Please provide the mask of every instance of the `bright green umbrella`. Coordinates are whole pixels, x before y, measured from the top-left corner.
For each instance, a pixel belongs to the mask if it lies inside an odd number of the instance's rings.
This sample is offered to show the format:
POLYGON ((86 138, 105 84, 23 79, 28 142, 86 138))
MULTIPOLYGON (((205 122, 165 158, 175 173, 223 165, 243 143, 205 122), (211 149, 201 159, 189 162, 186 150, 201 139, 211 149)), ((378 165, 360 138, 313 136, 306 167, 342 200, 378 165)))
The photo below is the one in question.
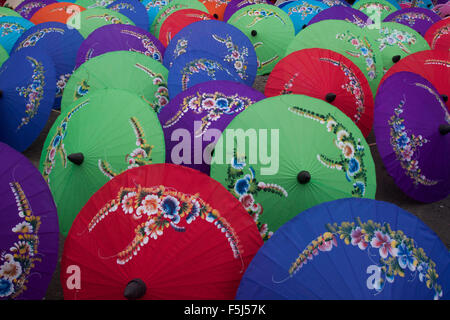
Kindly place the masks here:
POLYGON ((244 207, 256 220, 262 234, 265 239, 282 225, 300 212, 318 204, 340 198, 355 197, 374 198, 376 189, 375 167, 369 147, 357 126, 340 110, 322 100, 302 95, 281 95, 259 101, 238 115, 222 134, 214 150, 213 162, 211 166, 211 177, 222 183, 234 196, 240 200, 244 207), (239 139, 246 141, 245 147, 240 150, 239 139))
POLYGON ((162 25, 167 17, 171 14, 177 11, 184 9, 195 9, 203 11, 208 12, 207 8, 200 1, 194 0, 174 0, 169 3, 161 8, 158 13, 155 17, 152 24, 150 28, 150 32, 158 38, 159 38, 159 32, 162 25))
POLYGON ((19 13, 9 8, 5 7, 0 7, 0 17, 9 16, 22 17, 19 13))
POLYGON ((61 110, 65 110, 75 101, 88 93, 101 89, 114 88, 126 90, 135 94, 143 98, 151 108, 158 112, 169 102, 167 86, 168 70, 159 62, 147 56, 140 53, 128 51, 113 51, 93 58, 87 61, 74 71, 66 85, 61 103, 61 110))
POLYGON ((285 51, 287 47, 295 37, 295 29, 292 21, 286 12, 273 5, 265 4, 253 4, 245 7, 235 12, 227 22, 241 30, 251 40, 256 52, 258 60, 258 75, 262 75, 270 73, 274 67, 285 55, 285 51))
POLYGON ((0 67, 9 57, 9 56, 8 52, 4 49, 2 45, 0 45, 0 67))
POLYGON ((104 184, 114 177, 129 168, 154 163, 163 163, 165 159, 165 145, 162 128, 155 112, 149 110, 147 104, 136 95, 122 90, 108 89, 92 93, 78 100, 57 118, 46 139, 40 161, 40 170, 51 189, 58 211, 61 232, 66 236, 75 217, 90 197, 104 184))
POLYGON ((309 48, 320 48, 332 50, 345 56, 358 66, 367 79, 374 95, 375 95, 378 85, 383 75, 383 63, 381 54, 373 41, 367 34, 366 30, 357 26, 350 22, 339 20, 325 20, 312 24, 298 33, 287 49, 286 55, 298 50, 309 48))
POLYGON ((80 13, 80 29, 78 30, 85 39, 95 30, 105 25, 112 24, 122 24, 135 25, 132 21, 124 15, 115 11, 109 9, 101 8, 94 8, 85 10, 80 13))
POLYGON ((361 0, 354 3, 352 7, 363 12, 377 25, 383 21, 388 15, 398 10, 398 8, 387 0, 361 0))
POLYGON ((74 3, 86 9, 97 8, 105 8, 110 4, 114 2, 116 0, 78 0, 74 3))
POLYGON ((425 50, 431 50, 431 49, 427 41, 417 32, 407 26, 394 22, 384 22, 380 24, 380 28, 369 29, 366 27, 367 34, 372 38, 373 42, 378 48, 382 56, 384 73, 397 62, 402 58, 413 53, 425 50))

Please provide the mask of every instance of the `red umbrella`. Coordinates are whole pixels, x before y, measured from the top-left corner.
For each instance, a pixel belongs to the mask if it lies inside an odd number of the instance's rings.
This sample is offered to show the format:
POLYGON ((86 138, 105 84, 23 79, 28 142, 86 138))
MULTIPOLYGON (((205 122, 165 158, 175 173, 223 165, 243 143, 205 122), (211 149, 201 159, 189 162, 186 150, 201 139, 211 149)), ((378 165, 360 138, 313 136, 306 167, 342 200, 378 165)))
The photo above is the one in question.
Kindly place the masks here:
POLYGON ((231 0, 199 0, 200 2, 204 4, 208 11, 213 17, 215 19, 223 21, 225 10, 228 4, 231 0))
POLYGON ((391 67, 381 80, 378 88, 380 88, 382 82, 394 73, 404 71, 412 72, 418 74, 427 80, 432 83, 443 99, 446 104, 448 109, 450 110, 450 103, 448 100, 450 93, 450 51, 438 50, 426 50, 424 51, 417 52, 403 58, 391 67))
POLYGON ((450 18, 446 18, 448 19, 443 19, 433 24, 427 31, 425 35, 425 39, 433 50, 437 49, 439 50, 450 51, 450 18))
POLYGON ((65 299, 104 299, 111 300, 122 299, 191 300, 234 299, 241 278, 249 263, 263 243, 254 221, 243 208, 240 202, 219 183, 203 173, 183 166, 168 164, 153 164, 128 170, 111 180, 93 195, 77 216, 66 239, 63 253, 61 277, 65 299), (76 274, 68 271, 79 270, 79 289, 71 285, 76 274))
POLYGON ((327 101, 341 110, 358 125, 364 136, 368 136, 372 128, 374 101, 373 96, 368 82, 361 70, 350 60, 344 56, 331 50, 314 48, 296 51, 283 58, 275 67, 269 76, 265 89, 265 96, 270 97, 283 94, 303 94, 327 101))
POLYGON ((182 9, 175 12, 169 15, 163 23, 160 29, 159 34, 159 39, 165 47, 166 47, 174 36, 182 29, 192 23, 204 20, 210 20, 214 18, 211 15, 200 10, 194 9, 182 9))

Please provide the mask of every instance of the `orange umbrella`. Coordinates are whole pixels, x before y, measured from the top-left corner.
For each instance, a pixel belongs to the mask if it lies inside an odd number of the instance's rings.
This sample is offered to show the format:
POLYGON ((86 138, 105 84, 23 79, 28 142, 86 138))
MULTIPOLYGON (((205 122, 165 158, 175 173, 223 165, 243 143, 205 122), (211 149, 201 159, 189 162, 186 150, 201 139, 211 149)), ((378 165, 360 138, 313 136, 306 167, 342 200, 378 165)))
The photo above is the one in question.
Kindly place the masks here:
POLYGON ((58 22, 65 23, 71 25, 77 29, 75 16, 79 13, 87 9, 85 8, 70 2, 58 2, 46 6, 40 9, 31 17, 30 21, 36 24, 47 22, 58 22))
POLYGON ((226 7, 231 0, 199 0, 200 2, 204 4, 208 11, 215 19, 223 21, 223 19, 226 7))

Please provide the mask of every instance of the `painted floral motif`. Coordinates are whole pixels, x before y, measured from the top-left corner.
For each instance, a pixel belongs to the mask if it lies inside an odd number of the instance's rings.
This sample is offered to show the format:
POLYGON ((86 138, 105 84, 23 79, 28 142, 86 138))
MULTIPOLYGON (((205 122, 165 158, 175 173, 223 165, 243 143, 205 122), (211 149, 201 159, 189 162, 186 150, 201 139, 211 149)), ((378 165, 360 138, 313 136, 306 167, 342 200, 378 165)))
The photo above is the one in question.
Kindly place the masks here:
POLYGON ((353 197, 364 197, 365 195, 367 183, 367 171, 364 163, 365 149, 360 138, 355 138, 352 133, 348 131, 346 127, 341 124, 330 114, 323 115, 298 107, 290 107, 289 110, 295 114, 318 122, 325 126, 328 132, 332 133, 337 137, 334 141, 335 145, 341 152, 338 160, 333 160, 324 155, 320 154, 317 155, 317 160, 323 165, 330 169, 338 170, 343 172, 348 182, 353 183, 353 189, 351 193, 353 197))
POLYGON ((45 78, 45 71, 42 63, 38 61, 32 57, 27 56, 26 58, 30 63, 33 69, 33 72, 31 76, 31 83, 26 87, 16 87, 16 90, 20 96, 26 99, 26 108, 25 110, 26 116, 22 118, 20 124, 16 130, 20 130, 23 126, 28 124, 37 113, 42 99, 44 94, 45 78))
POLYGON ((359 27, 362 28, 366 27, 368 24, 368 22, 362 19, 358 16, 354 14, 352 14, 352 19, 346 18, 344 20, 353 24, 354 24, 359 27))
POLYGON ((132 5, 128 3, 116 3, 118 4, 114 4, 111 6, 107 8, 109 9, 118 12, 121 10, 127 10, 132 12, 136 12, 135 7, 132 5))
POLYGON ((244 12, 240 15, 241 16, 236 17, 236 21, 245 16, 253 17, 253 19, 247 26, 247 27, 251 27, 255 25, 259 22, 265 19, 273 17, 277 18, 284 25, 286 24, 282 17, 279 14, 279 13, 274 10, 267 9, 263 8, 260 8, 256 9, 251 9, 244 12))
POLYGON ((248 48, 243 46, 241 50, 238 46, 232 42, 232 37, 228 35, 224 39, 214 34, 212 36, 214 40, 224 44, 228 50, 229 54, 225 56, 224 61, 229 62, 233 64, 234 68, 241 79, 245 80, 249 77, 246 72, 247 68, 248 48))
POLYGON ((186 49, 188 46, 188 40, 187 40, 183 38, 177 41, 176 46, 174 50, 174 58, 176 58, 185 53, 186 53, 186 49))
POLYGON ((421 135, 408 134, 402 115, 406 100, 405 96, 394 110, 394 115, 389 119, 390 133, 390 142, 400 164, 407 174, 413 181, 414 185, 422 184, 420 185, 431 186, 436 184, 439 182, 427 178, 421 173, 421 169, 419 168, 418 153, 420 147, 429 142, 429 141, 421 135))
POLYGON ((56 87, 57 91, 56 92, 56 98, 58 98, 62 97, 65 87, 71 75, 71 73, 67 73, 69 74, 64 74, 59 76, 59 78, 56 83, 56 87))
POLYGON ((448 68, 450 68, 450 61, 445 60, 433 59, 427 59, 426 61, 425 59, 424 65, 437 65, 442 66, 448 68))
POLYGON ((143 71, 147 74, 152 78, 152 83, 157 86, 156 91, 154 95, 156 102, 151 102, 145 99, 144 95, 142 97, 150 106, 153 110, 159 113, 163 107, 169 103, 169 95, 168 90, 167 83, 164 79, 164 75, 155 73, 148 68, 138 63, 134 66, 143 71))
POLYGON ((422 13, 410 12, 406 12, 396 16, 393 21, 398 23, 402 23, 407 22, 411 28, 416 22, 416 20, 423 20, 428 22, 433 23, 433 20, 428 16, 422 13))
POLYGON ((367 75, 370 80, 374 80, 377 76, 376 71, 376 64, 375 66, 376 61, 373 50, 366 37, 360 38, 359 36, 355 35, 349 31, 345 33, 340 33, 336 35, 336 39, 342 40, 347 42, 353 46, 357 51, 351 51, 347 50, 346 53, 353 57, 358 58, 363 57, 365 60, 367 75))
POLYGON ((105 13, 100 15, 87 16, 86 19, 87 20, 96 19, 100 19, 113 24, 130 24, 127 22, 123 21, 118 17, 105 13))
POLYGON ((320 1, 323 2, 323 3, 330 7, 337 6, 343 6, 343 2, 339 0, 324 0, 320 1))
POLYGON ((289 7, 287 14, 290 16, 294 14, 300 14, 302 18, 303 19, 304 19, 310 15, 314 15, 318 13, 323 10, 320 6, 316 6, 304 1, 302 1, 302 2, 295 6, 289 7))
POLYGON ((159 11, 159 17, 157 16, 154 21, 152 25, 153 27, 152 34, 157 35, 157 30, 156 30, 161 24, 170 14, 179 9, 183 9, 187 8, 187 6, 182 4, 177 4, 175 5, 169 6, 169 7, 162 11, 159 11))
POLYGON ((88 94, 90 87, 87 81, 83 79, 78 83, 75 91, 73 96, 73 100, 75 101, 83 97, 87 94, 88 94))
POLYGON ((368 290, 375 290, 377 294, 384 290, 386 284, 394 282, 397 276, 404 278, 409 270, 412 276, 410 281, 414 281, 418 278, 420 282, 425 282, 426 287, 435 292, 434 298, 438 299, 443 296, 442 286, 437 283, 438 276, 436 269, 436 265, 426 254, 422 248, 418 247, 414 239, 407 237, 401 230, 397 231, 392 230, 388 223, 379 224, 370 220, 364 223, 358 216, 354 222, 343 222, 339 225, 336 223, 326 225, 327 231, 314 240, 301 252, 296 260, 291 266, 289 270, 289 278, 296 274, 305 265, 321 252, 328 252, 338 245, 338 239, 343 240, 345 245, 351 245, 367 252, 369 259, 375 263, 371 267, 379 271, 379 277, 374 277, 374 282, 370 287, 368 279, 367 284, 368 290), (373 250, 378 254, 380 258, 377 263, 373 259, 373 250))
POLYGON ((435 33, 432 39, 431 46, 432 49, 434 49, 436 45, 436 43, 440 38, 440 37, 448 35, 450 32, 450 25, 447 24, 441 28, 436 32, 435 33))
POLYGON ((401 50, 407 54, 410 54, 411 52, 408 47, 413 46, 416 42, 416 37, 410 33, 395 29, 390 30, 386 27, 382 27, 378 30, 381 37, 374 40, 379 42, 379 50, 382 51, 389 46, 398 46, 401 50))
POLYGON ((216 9, 217 8, 218 8, 224 5, 226 5, 232 0, 201 0, 202 3, 207 3, 214 4, 216 9))
POLYGON ((197 92, 196 94, 185 97, 182 103, 182 108, 170 119, 163 124, 163 128, 168 128, 176 124, 186 113, 191 112, 198 114, 206 114, 201 120, 202 122, 201 127, 196 130, 195 134, 196 138, 202 136, 209 128, 212 122, 217 121, 224 115, 233 115, 239 113, 255 102, 251 99, 246 97, 242 97, 237 94, 231 96, 227 96, 219 92, 211 93, 201 93, 197 92))
POLYGON ((50 175, 55 164, 56 160, 55 155, 59 154, 61 158, 63 166, 66 167, 67 165, 67 155, 64 146, 63 140, 67 133, 67 127, 70 120, 73 115, 78 111, 85 106, 89 104, 89 99, 74 107, 64 118, 56 129, 55 133, 47 148, 47 153, 44 161, 43 162, 43 167, 42 174, 46 182, 50 185, 50 175))
POLYGON ((170 227, 179 232, 188 232, 187 227, 183 227, 180 222, 185 221, 189 226, 198 218, 214 225, 227 240, 231 248, 234 259, 240 259, 243 267, 240 242, 237 234, 225 218, 221 216, 219 211, 213 208, 196 194, 192 195, 186 194, 169 187, 161 186, 145 187, 137 186, 134 188, 121 188, 116 198, 105 204, 93 218, 88 226, 89 232, 93 232, 97 225, 107 216, 118 212, 119 206, 125 215, 132 215, 134 219, 139 220, 144 219, 135 229, 135 234, 133 240, 128 244, 124 250, 118 253, 116 262, 119 264, 125 264, 135 257, 151 239, 156 239, 163 236, 165 230, 170 227))
MULTIPOLYGON (((130 117, 130 123, 134 131, 136 138, 136 148, 130 153, 125 156, 125 160, 128 165, 127 170, 132 168, 150 164, 152 163, 152 158, 151 156, 154 145, 149 145, 145 137, 145 133, 141 125, 136 117, 130 117)), ((108 162, 104 160, 98 159, 98 165, 99 169, 107 178, 112 179, 116 176, 123 172, 116 172, 108 162)))
POLYGON ((105 8, 109 5, 115 1, 116 0, 96 0, 95 3, 87 7, 86 9, 99 8, 105 8))
POLYGON ((182 91, 187 90, 189 81, 190 81, 190 76, 202 72, 206 72, 209 77, 214 80, 215 78, 215 73, 217 70, 224 71, 230 75, 231 75, 229 71, 225 68, 223 68, 220 64, 215 61, 208 59, 204 58, 200 58, 194 60, 190 62, 183 68, 182 72, 182 91))
POLYGON ((140 53, 142 53, 156 60, 157 61, 162 62, 162 55, 161 53, 152 41, 146 36, 142 34, 134 32, 130 30, 121 30, 120 33, 129 35, 139 39, 145 49, 145 51, 140 53))
POLYGON ((17 51, 23 48, 35 46, 40 39, 44 38, 47 34, 57 32, 55 33, 59 33, 63 36, 65 32, 64 29, 50 27, 52 28, 45 28, 41 29, 38 31, 29 35, 22 41, 21 42, 15 50, 16 51, 17 51))
POLYGON ((381 3, 372 2, 370 3, 366 3, 362 5, 358 8, 357 9, 364 12, 380 12, 384 11, 388 12, 392 11, 391 7, 390 6, 381 4, 381 3))
POLYGON ((26 29, 24 27, 17 23, 10 22, 6 22, 1 24, 0 25, 0 35, 1 37, 6 36, 12 33, 18 33, 19 35, 23 33, 26 29))
POLYGON ((17 241, 11 247, 8 253, 5 251, 1 253, 0 260, 0 298, 15 299, 27 289, 28 279, 36 262, 42 261, 38 256, 38 251, 39 239, 38 234, 41 224, 40 217, 34 215, 28 200, 19 182, 11 182, 9 184, 12 192, 16 200, 18 211, 18 216, 23 220, 16 225, 12 227, 11 231, 17 234, 17 241))
POLYGON ((170 1, 162 0, 158 0, 156 1, 149 1, 145 6, 146 10, 148 11, 152 8, 160 8, 167 5, 169 2, 170 1))
POLYGON ((233 158, 227 169, 227 176, 226 178, 227 188, 242 204, 244 208, 252 217, 257 224, 258 229, 264 241, 268 240, 272 235, 274 231, 270 231, 268 224, 264 224, 258 220, 263 213, 263 206, 255 200, 257 196, 260 192, 268 192, 280 197, 288 197, 288 193, 283 187, 276 184, 262 182, 257 179, 255 171, 252 166, 246 164, 246 156, 239 156, 235 149, 233 158))
POLYGON ((23 6, 18 10, 16 10, 20 15, 24 17, 28 17, 32 10, 38 8, 42 8, 46 5, 44 3, 40 2, 30 2, 32 3, 28 3, 23 6))

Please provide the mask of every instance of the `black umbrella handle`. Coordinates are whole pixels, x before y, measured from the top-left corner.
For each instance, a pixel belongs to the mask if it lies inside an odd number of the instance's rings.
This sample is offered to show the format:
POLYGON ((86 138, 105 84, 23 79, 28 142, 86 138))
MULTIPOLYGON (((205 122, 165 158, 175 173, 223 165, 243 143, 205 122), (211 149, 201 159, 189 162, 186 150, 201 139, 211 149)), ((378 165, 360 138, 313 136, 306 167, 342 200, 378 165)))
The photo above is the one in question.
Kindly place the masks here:
POLYGON ((450 133, 450 124, 443 124, 439 126, 439 131, 441 135, 445 135, 449 133, 450 133))
POLYGON ((138 278, 137 278, 130 281, 125 288, 124 293, 124 297, 129 300, 134 300, 142 298, 145 294, 147 289, 147 287, 144 281, 138 278))

